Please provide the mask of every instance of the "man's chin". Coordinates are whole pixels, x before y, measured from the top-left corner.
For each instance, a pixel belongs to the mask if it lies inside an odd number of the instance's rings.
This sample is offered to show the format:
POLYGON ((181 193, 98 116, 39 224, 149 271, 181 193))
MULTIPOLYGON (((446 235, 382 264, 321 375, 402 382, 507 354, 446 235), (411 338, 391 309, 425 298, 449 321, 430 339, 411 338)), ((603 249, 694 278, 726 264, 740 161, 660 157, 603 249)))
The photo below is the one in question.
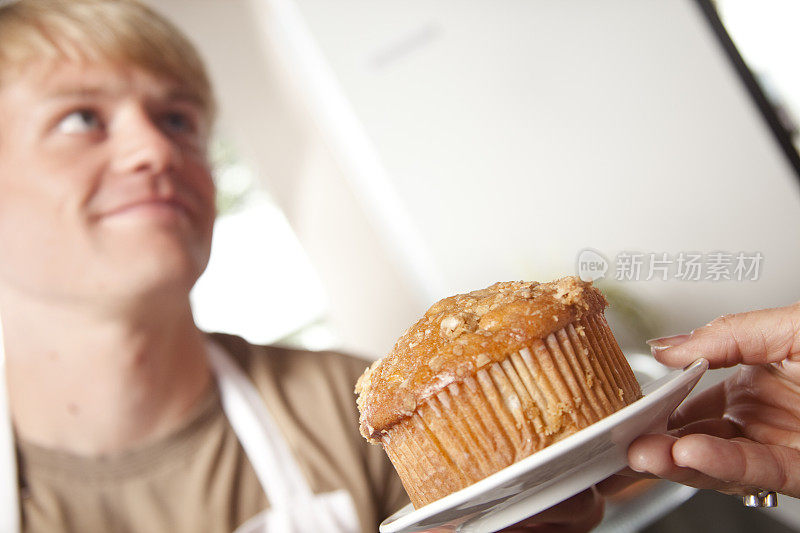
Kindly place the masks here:
POLYGON ((205 268, 207 261, 207 255, 202 253, 193 254, 183 251, 179 253, 166 253, 150 254, 142 253, 138 258, 130 260, 127 264, 118 265, 117 273, 121 274, 108 282, 122 295, 158 297, 172 294, 187 295, 205 268))

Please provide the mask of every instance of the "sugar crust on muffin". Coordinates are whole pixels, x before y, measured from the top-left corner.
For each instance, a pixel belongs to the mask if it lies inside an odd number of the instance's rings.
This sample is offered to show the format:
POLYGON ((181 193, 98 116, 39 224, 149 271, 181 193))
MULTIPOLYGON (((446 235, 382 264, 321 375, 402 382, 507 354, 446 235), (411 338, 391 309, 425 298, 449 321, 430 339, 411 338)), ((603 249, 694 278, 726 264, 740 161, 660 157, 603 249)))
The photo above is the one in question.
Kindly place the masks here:
POLYGON ((410 327, 398 340, 389 354, 371 365, 356 383, 355 391, 360 412, 360 432, 374 444, 378 433, 405 417, 410 416, 419 404, 451 383, 461 380, 492 362, 502 361, 510 354, 528 346, 532 341, 543 338, 586 314, 602 312, 608 303, 603 295, 588 282, 572 276, 545 283, 517 281, 496 283, 487 288, 445 298, 432 306, 419 321, 410 327))

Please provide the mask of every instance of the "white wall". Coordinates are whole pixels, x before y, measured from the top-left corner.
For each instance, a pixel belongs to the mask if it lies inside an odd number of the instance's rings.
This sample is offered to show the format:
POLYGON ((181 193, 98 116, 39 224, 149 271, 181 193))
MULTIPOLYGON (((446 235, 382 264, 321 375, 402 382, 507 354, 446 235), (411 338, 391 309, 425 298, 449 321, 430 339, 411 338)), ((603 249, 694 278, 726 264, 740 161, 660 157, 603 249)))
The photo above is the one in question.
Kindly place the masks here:
MULTIPOLYGON (((722 313, 793 302, 799 293, 800 237, 798 183, 693 3, 688 0, 523 1, 483 2, 398 2, 299 0, 300 21, 289 2, 181 2, 173 0, 158 5, 176 17, 202 46, 217 76, 226 123, 238 136, 289 217, 331 294, 333 318, 349 348, 374 354, 383 353, 411 320, 436 298, 503 279, 545 279, 574 272, 576 251, 590 245, 612 258, 619 252, 759 251, 765 256, 762 275, 758 282, 628 282, 623 287, 658 318, 658 334, 688 330, 722 313), (310 40, 301 35, 306 22, 310 40)), ((643 339, 625 337, 622 343, 631 345, 643 339)))
POLYGON ((402 2, 298 0, 302 10, 388 170, 388 175, 445 284, 445 293, 483 286, 498 279, 545 278, 574 271, 576 251, 589 245, 612 257, 622 250, 676 253, 680 251, 760 251, 765 255, 763 277, 755 283, 646 282, 625 285, 660 316, 662 333, 687 330, 725 312, 796 301, 800 287, 800 192, 798 182, 691 0, 653 1, 629 0, 582 1, 402 2))

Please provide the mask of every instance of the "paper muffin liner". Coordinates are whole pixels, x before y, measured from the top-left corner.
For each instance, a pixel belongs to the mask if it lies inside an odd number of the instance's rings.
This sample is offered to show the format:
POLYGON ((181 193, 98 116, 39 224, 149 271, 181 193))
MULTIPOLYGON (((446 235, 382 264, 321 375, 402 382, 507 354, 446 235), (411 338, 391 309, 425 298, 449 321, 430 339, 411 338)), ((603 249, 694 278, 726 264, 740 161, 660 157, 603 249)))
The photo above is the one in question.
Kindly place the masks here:
POLYGON ((641 397, 639 386, 603 316, 599 314, 582 318, 498 362, 491 362, 463 381, 450 385, 421 404, 412 415, 386 430, 382 443, 415 507, 420 507, 467 486, 599 420, 641 397))

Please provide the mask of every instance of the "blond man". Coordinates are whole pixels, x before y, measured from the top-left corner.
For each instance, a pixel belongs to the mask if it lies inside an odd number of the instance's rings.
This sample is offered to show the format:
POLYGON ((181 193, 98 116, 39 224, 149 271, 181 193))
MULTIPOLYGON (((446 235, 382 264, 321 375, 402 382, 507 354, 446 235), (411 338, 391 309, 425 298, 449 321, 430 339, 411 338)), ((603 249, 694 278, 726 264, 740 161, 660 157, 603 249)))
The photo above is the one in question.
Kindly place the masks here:
MULTIPOLYGON (((0 8, 0 303, 5 339, 6 408, 0 412, 0 456, 7 468, 0 473, 0 530, 35 532, 74 531, 188 532, 271 531, 374 531, 381 520, 408 501, 381 449, 368 446, 358 434, 352 386, 366 363, 344 355, 252 346, 237 337, 204 334, 193 324, 188 293, 207 264, 214 218, 214 188, 205 152, 214 117, 214 98, 204 67, 194 48, 172 25, 135 0, 23 0, 0 8)), ((571 531, 585 531, 599 520, 603 506, 591 491, 538 519, 568 525, 571 531)))

